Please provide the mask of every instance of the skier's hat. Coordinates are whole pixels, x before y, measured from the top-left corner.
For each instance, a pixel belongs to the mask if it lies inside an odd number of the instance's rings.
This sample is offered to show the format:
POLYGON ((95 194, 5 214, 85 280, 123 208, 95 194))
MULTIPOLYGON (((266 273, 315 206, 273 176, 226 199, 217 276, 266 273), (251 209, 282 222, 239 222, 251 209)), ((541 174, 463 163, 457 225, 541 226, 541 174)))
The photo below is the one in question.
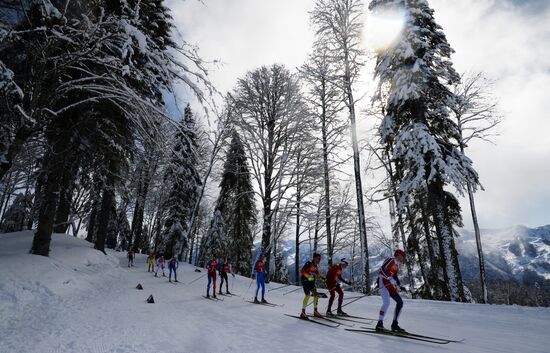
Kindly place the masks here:
POLYGON ((396 257, 400 256, 404 258, 406 257, 406 255, 404 251, 400 249, 396 249, 394 253, 394 257, 396 257))
POLYGON ((342 258, 340 261, 340 263, 347 265, 349 265, 349 264, 346 258, 342 258))

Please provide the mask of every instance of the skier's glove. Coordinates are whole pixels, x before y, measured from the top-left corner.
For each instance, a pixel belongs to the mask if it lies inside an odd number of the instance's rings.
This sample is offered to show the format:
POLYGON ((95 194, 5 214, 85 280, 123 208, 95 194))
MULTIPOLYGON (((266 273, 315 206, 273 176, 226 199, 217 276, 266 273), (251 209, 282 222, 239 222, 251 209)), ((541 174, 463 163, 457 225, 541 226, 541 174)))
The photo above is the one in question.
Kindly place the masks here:
POLYGON ((310 276, 306 279, 308 279, 308 281, 312 282, 313 280, 314 282, 315 278, 314 276, 310 276))
POLYGON ((408 290, 403 286, 399 286, 399 289, 402 291, 406 292, 408 290))
POLYGON ((392 286, 396 287, 397 285, 397 283, 395 279, 394 278, 390 278, 390 279, 389 281, 392 286))
POLYGON ((255 279, 256 275, 254 274, 252 274, 251 279, 255 279))
POLYGON ((232 273, 232 277, 235 277, 235 275, 236 274, 232 273))

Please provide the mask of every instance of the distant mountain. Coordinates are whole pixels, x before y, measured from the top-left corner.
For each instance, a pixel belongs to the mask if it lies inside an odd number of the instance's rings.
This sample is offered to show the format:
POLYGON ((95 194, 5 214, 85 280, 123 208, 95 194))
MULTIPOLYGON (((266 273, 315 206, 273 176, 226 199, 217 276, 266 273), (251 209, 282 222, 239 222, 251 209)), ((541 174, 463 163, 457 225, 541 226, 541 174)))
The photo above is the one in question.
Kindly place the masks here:
MULTIPOLYGON (((486 264, 486 268, 488 280, 514 280, 520 283, 531 283, 543 280, 550 280, 550 225, 534 228, 518 226, 502 229, 481 229, 481 238, 486 264)), ((470 281, 479 278, 478 259, 474 232, 460 228, 459 232, 461 236, 457 240, 457 249, 460 255, 461 270, 465 281, 470 281)))

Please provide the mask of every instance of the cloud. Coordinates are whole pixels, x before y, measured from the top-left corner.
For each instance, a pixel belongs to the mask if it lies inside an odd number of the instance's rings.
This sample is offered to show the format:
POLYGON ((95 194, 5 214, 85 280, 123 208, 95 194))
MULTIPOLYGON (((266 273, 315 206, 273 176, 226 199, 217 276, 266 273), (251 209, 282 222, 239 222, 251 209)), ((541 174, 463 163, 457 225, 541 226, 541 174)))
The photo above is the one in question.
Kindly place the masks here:
MULTIPOLYGON (((479 217, 482 227, 504 227, 514 224, 534 226, 550 223, 550 140, 548 136, 550 131, 550 32, 550 2, 543 0, 433 0, 429 3, 435 10, 436 21, 443 27, 449 41, 456 51, 452 59, 458 71, 482 71, 497 81, 493 91, 501 103, 501 110, 505 118, 495 145, 484 143, 472 143, 468 152, 480 175, 485 190, 476 194, 479 217)), ((282 63, 292 68, 300 65, 305 60, 313 39, 308 20, 308 11, 312 9, 313 0, 204 0, 205 4, 194 0, 168 2, 178 27, 188 41, 199 46, 201 54, 207 59, 221 59, 225 64, 210 76, 222 92, 230 90, 238 78, 247 71, 262 65, 282 63)), ((471 227, 468 205, 463 199, 464 219, 467 227, 471 227)), ((362 78, 368 85, 369 75, 362 78)))

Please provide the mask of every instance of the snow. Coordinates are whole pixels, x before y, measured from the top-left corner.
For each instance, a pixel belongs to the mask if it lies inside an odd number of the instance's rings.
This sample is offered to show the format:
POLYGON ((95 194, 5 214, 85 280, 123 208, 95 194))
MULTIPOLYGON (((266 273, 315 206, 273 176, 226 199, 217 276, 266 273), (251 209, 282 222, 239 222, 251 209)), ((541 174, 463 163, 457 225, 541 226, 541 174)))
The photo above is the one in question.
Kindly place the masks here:
MULTIPOLYGON (((285 317, 283 313, 298 314, 301 305, 302 291, 282 296, 294 286, 267 293, 267 299, 285 306, 275 308, 249 304, 240 297, 224 297, 223 303, 203 299, 206 283, 206 278, 185 285, 205 272, 197 273, 192 265, 180 264, 178 285, 169 284, 165 278, 155 278, 146 271, 146 255, 138 255, 133 268, 126 267, 125 253, 109 251, 107 256, 93 249, 90 243, 65 235, 53 234, 50 258, 27 254, 32 242, 32 233, 27 231, 0 235, 0 336, 0 353, 99 352, 161 352, 165 353, 188 352, 401 352, 405 353, 454 352, 548 352, 547 335, 550 330, 550 309, 412 300, 406 300, 400 323, 405 328, 417 333, 465 339, 464 343, 453 343, 443 346, 389 337, 358 334, 316 325, 285 317), (144 301, 151 293, 157 303, 149 305, 144 301), (139 282, 144 286, 143 292, 134 288, 139 282)), ((358 301, 346 308, 350 313, 371 317, 376 317, 381 300, 376 296, 358 301)), ((253 287, 249 279, 238 276, 230 279, 230 288, 243 297, 251 298, 253 287)), ((326 299, 320 299, 320 308, 325 309, 326 299)), ((279 284, 271 283, 267 288, 274 288, 279 284)))

